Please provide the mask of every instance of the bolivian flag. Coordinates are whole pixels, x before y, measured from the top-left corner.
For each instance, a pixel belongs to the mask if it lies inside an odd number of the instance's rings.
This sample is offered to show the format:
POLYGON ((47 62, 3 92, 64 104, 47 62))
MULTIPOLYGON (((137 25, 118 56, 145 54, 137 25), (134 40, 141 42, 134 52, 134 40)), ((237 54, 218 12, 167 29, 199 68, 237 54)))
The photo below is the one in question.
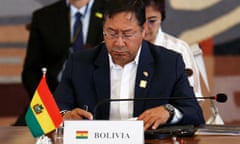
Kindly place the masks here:
POLYGON ((77 130, 76 133, 76 139, 88 139, 88 131, 81 131, 77 130))
POLYGON ((59 127, 63 120, 56 103, 50 91, 46 82, 46 78, 44 74, 37 88, 31 101, 30 106, 25 116, 25 118, 27 125, 31 132, 34 137, 38 137, 48 133, 54 130, 58 127, 59 127))

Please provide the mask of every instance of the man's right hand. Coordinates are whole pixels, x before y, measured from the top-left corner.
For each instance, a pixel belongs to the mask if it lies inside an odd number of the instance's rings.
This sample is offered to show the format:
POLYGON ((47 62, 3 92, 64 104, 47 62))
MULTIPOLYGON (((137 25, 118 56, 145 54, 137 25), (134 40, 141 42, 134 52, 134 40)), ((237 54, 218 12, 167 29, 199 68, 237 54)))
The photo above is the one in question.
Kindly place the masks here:
POLYGON ((72 110, 67 112, 63 115, 64 120, 80 120, 84 119, 93 120, 93 116, 92 113, 89 112, 79 108, 76 108, 72 110))

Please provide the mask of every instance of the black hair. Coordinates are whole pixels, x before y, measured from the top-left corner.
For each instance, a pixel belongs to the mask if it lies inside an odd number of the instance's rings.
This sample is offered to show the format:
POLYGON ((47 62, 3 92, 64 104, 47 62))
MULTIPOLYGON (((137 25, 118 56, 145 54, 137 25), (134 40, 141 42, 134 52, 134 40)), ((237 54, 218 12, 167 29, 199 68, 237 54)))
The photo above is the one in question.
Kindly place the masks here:
POLYGON ((116 14, 122 12, 131 12, 135 13, 135 15, 138 21, 138 25, 142 27, 144 23, 146 18, 145 17, 145 8, 144 4, 142 0, 108 0, 106 3, 106 5, 104 15, 104 20, 105 22, 106 18, 110 18, 116 14))
POLYGON ((165 0, 143 0, 143 1, 145 5, 145 7, 150 6, 154 7, 156 9, 161 13, 162 17, 161 21, 163 21, 164 20, 166 16, 165 7, 165 0))

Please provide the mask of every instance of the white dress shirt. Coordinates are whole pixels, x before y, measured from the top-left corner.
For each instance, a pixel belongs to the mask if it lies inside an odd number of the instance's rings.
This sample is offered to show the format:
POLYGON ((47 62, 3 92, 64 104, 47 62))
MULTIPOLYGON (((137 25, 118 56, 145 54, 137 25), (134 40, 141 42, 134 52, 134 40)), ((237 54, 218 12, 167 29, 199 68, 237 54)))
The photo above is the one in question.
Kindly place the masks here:
POLYGON ((154 44, 165 47, 165 48, 173 50, 181 54, 182 54, 185 65, 185 67, 190 69, 193 71, 193 75, 188 77, 190 84, 193 87, 194 91, 196 97, 203 97, 200 82, 200 76, 199 71, 191 50, 188 44, 185 42, 175 37, 163 32, 160 26, 157 37, 154 43, 154 44))
MULTIPOLYGON (((139 58, 139 54, 141 50, 141 48, 139 48, 138 52, 134 60, 123 67, 119 65, 113 63, 111 55, 109 55, 110 66, 111 84, 111 99, 127 99, 134 98, 135 83, 137 70, 138 62, 139 58)), ((110 105, 110 120, 125 120, 133 117, 133 101, 119 101, 121 102, 115 101, 117 102, 111 102, 110 105)))
MULTIPOLYGON (((114 63, 110 54, 109 55, 110 67, 111 93, 111 99, 129 99, 134 98, 134 94, 136 77, 137 70, 141 48, 142 47, 140 47, 136 56, 134 60, 123 67, 114 63)), ((133 117, 133 111, 134 107, 133 105, 133 101, 114 101, 110 103, 110 120, 121 120, 132 119, 133 117)), ((175 107, 175 114, 171 122, 169 123, 175 123, 179 121, 182 117, 182 113, 177 109, 175 107)))
POLYGON ((89 24, 90 17, 91 13, 91 10, 94 0, 89 0, 88 4, 87 4, 79 9, 78 9, 75 7, 71 5, 70 6, 70 12, 71 20, 70 24, 71 28, 71 40, 73 37, 73 27, 76 20, 75 15, 78 12, 80 12, 82 15, 81 19, 82 23, 83 39, 84 44, 86 43, 87 35, 89 24))

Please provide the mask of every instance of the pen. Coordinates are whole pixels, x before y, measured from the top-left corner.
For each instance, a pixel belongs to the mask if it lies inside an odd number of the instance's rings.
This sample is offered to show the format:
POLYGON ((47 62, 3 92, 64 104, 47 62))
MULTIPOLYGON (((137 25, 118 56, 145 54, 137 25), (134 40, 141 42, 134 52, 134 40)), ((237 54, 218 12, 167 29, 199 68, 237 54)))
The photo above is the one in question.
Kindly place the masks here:
POLYGON ((83 108, 84 110, 88 112, 88 105, 84 105, 83 108))

